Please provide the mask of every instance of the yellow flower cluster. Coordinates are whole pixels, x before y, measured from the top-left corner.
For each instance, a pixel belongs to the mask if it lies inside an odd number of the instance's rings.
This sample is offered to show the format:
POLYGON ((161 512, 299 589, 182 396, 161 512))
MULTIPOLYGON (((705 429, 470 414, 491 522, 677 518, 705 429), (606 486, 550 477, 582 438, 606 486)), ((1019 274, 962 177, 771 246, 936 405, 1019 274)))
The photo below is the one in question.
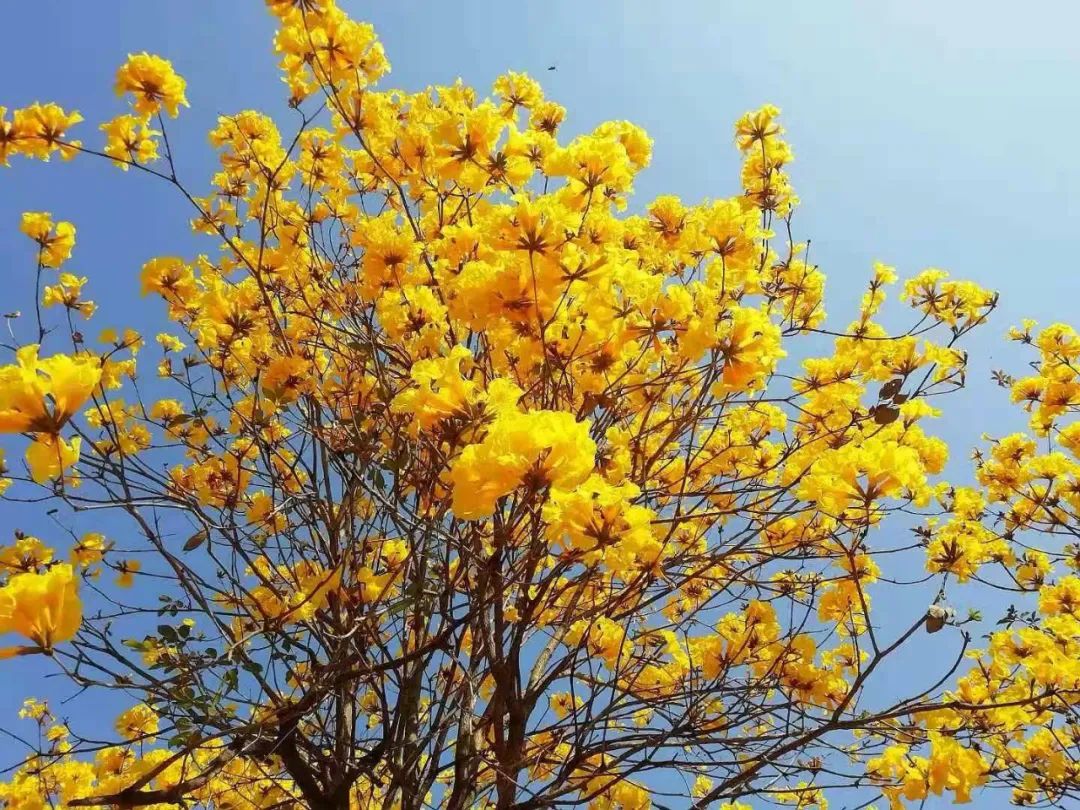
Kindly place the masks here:
POLYGON ((39 261, 45 267, 58 268, 70 257, 74 247, 76 230, 71 222, 59 222, 54 224, 50 214, 46 212, 25 212, 21 217, 20 230, 39 245, 39 261))
POLYGON ((965 747, 956 740, 943 735, 930 734, 931 748, 930 757, 912 756, 905 745, 891 746, 881 757, 871 760, 866 768, 872 777, 901 780, 901 786, 885 786, 882 791, 889 799, 892 808, 904 808, 901 798, 913 801, 925 800, 930 795, 940 796, 947 790, 954 792, 956 803, 970 802, 972 789, 985 783, 990 766, 978 752, 965 747))
MULTIPOLYGON (((651 807, 661 760, 702 806, 760 790, 781 806, 827 807, 824 773, 851 786, 867 778, 895 807, 947 794, 961 803, 983 784, 1011 783, 1019 801, 1059 801, 1077 781, 1080 579, 1057 576, 1058 564, 1080 570, 1080 545, 1037 542, 1080 527, 1080 336, 1063 325, 1011 334, 1040 353, 1034 376, 998 379, 1030 414, 1031 432, 992 439, 968 488, 940 482, 950 449, 928 429, 940 396, 964 385, 967 358, 959 343, 995 309, 996 293, 929 268, 900 286, 913 326, 895 335, 878 319, 899 274, 877 262, 854 319, 841 331, 825 325, 824 275, 790 234, 798 199, 787 172, 794 155, 773 105, 745 113, 733 129, 742 164, 734 195, 691 204, 669 194, 630 209, 635 180, 653 157, 650 137, 624 120, 564 138, 566 111, 523 72, 498 76, 487 99, 461 82, 409 92, 378 87, 390 65, 374 31, 327 0, 268 0, 283 77, 304 124, 294 136, 254 109, 220 117, 209 135, 218 161, 205 191, 184 193, 205 254, 149 257, 138 273, 142 293, 157 298, 171 323, 148 342, 159 380, 145 385, 135 361, 145 342, 134 330, 104 330, 94 343, 70 324, 96 314, 84 277, 60 268, 72 258, 75 226, 29 211, 20 226, 36 247, 39 323, 0 369, 0 433, 24 435, 27 477, 0 465, 0 495, 14 486, 64 501, 76 514, 111 505, 136 520, 130 559, 97 531, 73 532, 69 562, 32 536, 0 549, 0 628, 30 642, 3 654, 51 653, 62 664, 73 639, 79 679, 96 666, 139 701, 116 720, 113 748, 77 739, 36 702, 25 707, 44 742, 0 790, 7 806, 31 809, 98 795, 100 803, 240 807, 545 806, 577 801, 596 810, 651 807), (876 713, 867 680, 893 651, 876 616, 901 577, 891 561, 914 562, 941 590, 929 613, 915 612, 907 634, 962 624, 944 603, 952 585, 993 584, 1039 602, 1037 612, 1013 612, 936 689, 876 713), (894 512, 922 515, 912 544, 892 543, 883 525, 894 512), (82 632, 78 577, 108 606, 82 632), (42 342, 67 326, 69 350, 42 357, 42 342)), ((179 186, 164 128, 186 103, 186 83, 164 58, 140 52, 120 66, 114 88, 131 106, 101 125, 101 152, 67 139, 80 116, 48 103, 0 114, 0 159, 88 153, 179 186)))
POLYGON ((40 359, 37 345, 28 345, 17 351, 17 364, 0 367, 0 433, 33 433, 36 441, 27 448, 26 459, 33 479, 39 483, 56 478, 76 463, 79 457, 82 438, 77 436, 69 441, 59 437, 59 432, 100 383, 102 375, 101 364, 94 357, 61 355, 40 359))
MULTIPOLYGON (((0 633, 16 633, 31 641, 42 650, 51 651, 54 645, 72 639, 79 628, 82 618, 82 607, 77 591, 77 583, 72 567, 67 564, 58 564, 41 573, 29 571, 12 576, 0 589, 0 633)), ((20 648, 0 648, 0 658, 18 653, 20 648)))
POLYGON ((67 112, 54 103, 42 104, 36 103, 27 107, 14 109, 11 120, 7 119, 8 108, 0 106, 0 165, 9 166, 9 157, 15 155, 47 161, 57 151, 65 159, 71 159, 79 150, 82 142, 66 140, 67 130, 84 119, 78 112, 67 112))
MULTIPOLYGON (((0 800, 8 807, 25 809, 44 806, 68 806, 76 800, 95 795, 113 795, 136 783, 145 784, 167 796, 169 790, 196 780, 200 802, 216 806, 228 806, 238 801, 251 805, 264 801, 279 804, 290 804, 297 798, 293 786, 264 776, 257 761, 251 759, 226 757, 220 744, 208 743, 195 748, 182 757, 177 757, 165 747, 144 750, 124 744, 100 748, 91 761, 76 758, 72 752, 74 746, 69 729, 57 721, 47 703, 31 699, 25 701, 20 717, 33 721, 49 747, 41 755, 33 757, 16 773, 13 779, 0 785, 0 800), (228 759, 228 765, 220 770, 212 766, 228 759)), ((120 714, 116 722, 117 732, 140 745, 151 742, 159 727, 158 716, 152 708, 144 704, 138 704, 120 714)), ((151 807, 161 807, 168 803, 159 803, 151 807)))
POLYGON ((560 411, 520 411, 507 398, 481 441, 465 446, 446 472, 453 494, 452 508, 457 516, 466 519, 490 518, 498 500, 523 487, 534 492, 551 487, 562 490, 571 488, 584 481, 594 465, 595 444, 590 437, 588 424, 576 421, 572 414, 560 411))
POLYGON ((132 105, 143 122, 163 109, 174 118, 178 115, 180 105, 189 106, 185 95, 186 81, 173 70, 170 62, 158 56, 144 53, 131 55, 116 73, 115 92, 120 96, 130 93, 133 98, 132 105))

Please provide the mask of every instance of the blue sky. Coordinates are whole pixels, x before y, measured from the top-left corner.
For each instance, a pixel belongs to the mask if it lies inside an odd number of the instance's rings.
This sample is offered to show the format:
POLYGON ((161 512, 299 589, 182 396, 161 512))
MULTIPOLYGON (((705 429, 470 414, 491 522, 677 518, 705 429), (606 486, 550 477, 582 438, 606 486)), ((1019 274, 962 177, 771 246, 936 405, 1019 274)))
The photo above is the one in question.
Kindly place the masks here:
MULTIPOLYGON (((985 431, 1000 433, 1020 428, 1022 420, 988 379, 991 367, 1019 363, 1002 339, 1007 327, 1027 315, 1044 322, 1072 319, 1080 285, 1074 243, 1080 231, 1080 160, 1074 142, 1080 119, 1080 51, 1074 43, 1080 8, 1073 2, 1034 2, 1023 9, 1005 2, 770 2, 563 0, 529 3, 338 1, 355 16, 375 23, 394 66, 387 85, 415 89, 460 78, 484 90, 504 69, 528 70, 569 110, 567 129, 581 132, 608 118, 628 119, 644 126, 655 140, 653 164, 638 181, 635 206, 660 193, 676 193, 689 202, 738 193, 738 165, 730 127, 741 112, 769 101, 780 106, 797 156, 791 175, 804 204, 796 217, 796 234, 813 239, 813 256, 828 274, 831 325, 846 324, 875 259, 896 265, 903 276, 933 265, 1001 290, 1003 303, 993 324, 971 342, 971 388, 946 400, 939 432, 955 446, 954 472, 966 470, 965 451, 985 431)), ((40 1, 5 8, 6 44, 0 51, 0 104, 12 107, 51 99, 86 116, 82 138, 97 143, 96 124, 123 110, 112 92, 112 75, 129 51, 149 50, 171 59, 187 80, 191 106, 171 128, 183 181, 201 194, 215 165, 205 134, 218 114, 254 107, 285 115, 284 97, 271 48, 273 21, 257 0, 175 3, 164 0, 40 1)), ((162 313, 156 302, 139 303, 137 271, 150 256, 196 251, 181 201, 163 185, 90 159, 44 166, 22 162, 0 174, 0 310, 26 309, 31 300, 32 252, 16 228, 21 211, 43 209, 75 222, 80 231, 72 270, 89 276, 91 295, 104 305, 94 327, 132 325, 153 333, 162 313)), ((3 664, 20 688, 0 690, 0 725, 6 725, 28 683, 43 672, 39 661, 3 664)), ((32 511, 0 503, 0 526, 49 533, 32 511)))

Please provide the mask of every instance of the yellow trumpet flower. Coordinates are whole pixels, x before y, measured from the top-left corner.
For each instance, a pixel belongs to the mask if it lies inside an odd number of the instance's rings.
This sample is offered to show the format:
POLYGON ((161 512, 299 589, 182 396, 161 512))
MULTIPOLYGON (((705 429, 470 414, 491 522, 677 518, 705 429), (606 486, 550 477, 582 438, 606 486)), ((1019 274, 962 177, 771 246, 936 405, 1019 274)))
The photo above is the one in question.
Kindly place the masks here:
POLYGON ((101 379, 101 367, 95 359, 88 357, 74 357, 61 354, 39 360, 37 345, 28 345, 17 351, 17 364, 0 367, 0 433, 38 432, 55 435, 89 397, 101 379))
MULTIPOLYGON (((42 574, 29 572, 16 575, 0 590, 0 633, 13 632, 26 637, 45 651, 50 651, 54 645, 71 639, 79 628, 82 617, 82 607, 77 591, 77 582, 71 564, 58 564, 42 574)), ((12 654, 11 650, 0 651, 0 657, 5 657, 4 652, 12 654)))

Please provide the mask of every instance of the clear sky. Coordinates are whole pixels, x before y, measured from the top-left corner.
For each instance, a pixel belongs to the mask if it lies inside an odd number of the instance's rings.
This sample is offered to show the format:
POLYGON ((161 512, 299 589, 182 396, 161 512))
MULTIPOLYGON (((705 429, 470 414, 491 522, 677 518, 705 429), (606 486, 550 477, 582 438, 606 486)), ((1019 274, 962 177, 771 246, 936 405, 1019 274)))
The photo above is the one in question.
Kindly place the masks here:
MULTIPOLYGON (((661 192, 678 194, 688 202, 738 194, 738 165, 730 128, 741 112, 769 101, 781 107, 797 159, 790 172, 803 203, 796 217, 796 235, 813 239, 812 255, 828 274, 831 326, 845 325, 876 259, 897 266, 902 276, 935 265, 1003 292, 997 319, 967 346, 973 355, 970 390, 947 399, 939 431, 954 447, 953 471, 966 470, 966 451, 984 431, 1001 433, 1022 427, 1004 392, 988 383, 990 368, 1017 360, 1002 339, 1007 327, 1027 315, 1042 321, 1077 319, 1076 242, 1080 230, 1080 157, 1074 144, 1080 118, 1080 51, 1075 41, 1080 5, 1066 0, 1025 3, 910 0, 738 3, 709 0, 549 0, 545 2, 338 0, 353 16, 374 22, 394 66, 386 85, 414 89, 460 77, 483 90, 505 69, 530 71, 569 112, 567 130, 580 132, 613 117, 643 125, 655 140, 653 164, 639 179, 635 207, 661 192)), ((95 0, 6 2, 4 47, 0 49, 0 104, 12 107, 50 99, 83 112, 82 139, 98 143, 97 124, 123 110, 112 92, 112 75, 128 52, 146 50, 168 57, 187 80, 191 107, 170 130, 184 182, 201 194, 215 166, 205 135, 217 115, 249 108, 286 112, 271 43, 273 21, 259 0, 95 0)), ((207 249, 189 234, 187 211, 165 185, 88 159, 66 164, 25 163, 0 172, 0 310, 25 309, 31 302, 32 252, 16 227, 23 210, 49 210, 79 227, 73 271, 90 277, 90 294, 104 305, 94 327, 132 325, 153 333, 163 314, 156 301, 139 302, 138 269, 150 256, 207 249)), ((0 689, 0 728, 9 725, 19 698, 43 671, 39 662, 3 663, 3 681, 19 688, 0 689)), ((23 509, 0 503, 0 529, 49 530, 23 509)))

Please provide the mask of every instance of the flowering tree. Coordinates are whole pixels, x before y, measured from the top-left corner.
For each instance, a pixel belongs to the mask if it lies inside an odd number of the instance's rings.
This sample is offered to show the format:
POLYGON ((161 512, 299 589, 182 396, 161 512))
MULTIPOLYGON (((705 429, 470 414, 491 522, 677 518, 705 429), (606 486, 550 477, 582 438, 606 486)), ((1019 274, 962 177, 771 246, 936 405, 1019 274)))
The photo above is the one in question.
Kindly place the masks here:
POLYGON ((222 165, 203 197, 178 178, 165 122, 186 105, 184 81, 162 57, 135 54, 118 70, 116 88, 131 110, 102 124, 103 147, 72 139, 82 116, 48 103, 0 113, 0 158, 102 158, 170 185, 191 204, 192 226, 212 247, 204 256, 149 258, 141 271, 142 290, 162 300, 172 328, 155 336, 162 358, 146 372, 144 338, 133 331, 85 337, 87 279, 70 272, 76 227, 37 211, 22 217, 39 281, 35 317, 9 318, 11 363, 0 368, 0 432, 10 434, 0 493, 53 508, 72 539, 17 536, 0 550, 0 620, 5 656, 43 655, 82 692, 120 691, 130 703, 111 732, 62 724, 48 705, 29 697, 22 713, 36 726, 0 794, 10 808, 199 805, 230 808, 596 808, 797 806, 914 802, 944 794, 962 803, 979 787, 1011 787, 1014 802, 1058 804, 1080 794, 1080 579, 1054 570, 1080 566, 1080 446, 1080 338, 1064 325, 1011 336, 1038 349, 1034 377, 998 379, 1031 413, 1031 433, 997 439, 977 458, 976 487, 939 481, 948 448, 923 428, 934 398, 964 385, 963 338, 988 318, 995 295, 931 269, 902 285, 911 328, 890 334, 875 319, 897 274, 879 264, 846 331, 824 329, 823 276, 791 233, 797 201, 784 170, 792 156, 772 106, 741 117, 734 139, 745 160, 737 195, 689 207, 670 195, 625 214, 635 174, 650 162, 648 136, 624 121, 560 142, 564 110, 522 73, 499 77, 488 100, 461 84, 413 93, 373 89, 390 67, 371 26, 352 21, 329 0, 268 0, 279 26, 275 42, 296 117, 284 131, 254 110, 223 117, 210 135, 222 165), (975 644, 978 613, 958 618, 946 600, 947 584, 1009 591, 1020 604, 975 644), (929 632, 940 660, 935 682, 880 681, 929 632), (914 559, 940 588, 934 604, 913 608, 894 572, 914 559), (84 530, 102 508, 127 517, 133 541, 84 530), (909 542, 877 529, 898 511, 917 529, 909 542), (883 631, 871 599, 902 617, 900 632, 883 631))

